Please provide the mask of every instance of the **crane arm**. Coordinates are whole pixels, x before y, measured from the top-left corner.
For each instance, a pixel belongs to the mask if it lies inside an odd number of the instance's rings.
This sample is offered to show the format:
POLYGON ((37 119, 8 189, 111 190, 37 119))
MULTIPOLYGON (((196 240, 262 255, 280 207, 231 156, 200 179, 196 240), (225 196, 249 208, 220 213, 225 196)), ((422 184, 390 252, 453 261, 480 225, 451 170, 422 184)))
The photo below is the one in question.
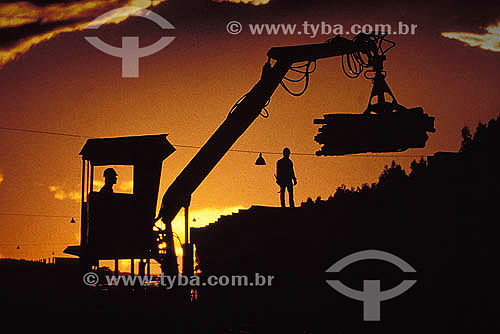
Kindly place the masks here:
POLYGON ((233 109, 215 132, 192 159, 167 190, 163 196, 161 208, 158 216, 165 224, 169 224, 177 214, 181 208, 188 204, 191 195, 217 164, 236 141, 247 129, 260 114, 265 105, 288 71, 290 63, 283 61, 278 61, 273 66, 268 62, 264 65, 261 77, 259 81, 233 109))
POLYGON ((161 207, 156 220, 162 220, 166 227, 167 237, 167 249, 175 258, 171 222, 182 208, 189 205, 191 195, 208 175, 238 139, 261 113, 276 89, 282 82, 290 68, 294 63, 307 61, 311 62, 319 59, 344 55, 358 52, 367 55, 369 59, 377 54, 377 45, 369 38, 355 38, 351 40, 338 36, 325 43, 271 48, 268 53, 268 60, 263 67, 262 73, 259 81, 244 97, 240 102, 235 105, 227 117, 215 132, 192 159, 166 191, 163 197, 161 207), (270 59, 276 60, 272 66, 270 59))
POLYGON ((290 63, 294 63, 308 61, 314 61, 320 59, 345 55, 360 52, 365 54, 370 57, 377 53, 377 45, 370 39, 368 35, 361 34, 356 38, 351 40, 338 36, 323 43, 291 46, 279 47, 274 47, 269 50, 267 54, 268 57, 277 61, 289 61, 290 63))

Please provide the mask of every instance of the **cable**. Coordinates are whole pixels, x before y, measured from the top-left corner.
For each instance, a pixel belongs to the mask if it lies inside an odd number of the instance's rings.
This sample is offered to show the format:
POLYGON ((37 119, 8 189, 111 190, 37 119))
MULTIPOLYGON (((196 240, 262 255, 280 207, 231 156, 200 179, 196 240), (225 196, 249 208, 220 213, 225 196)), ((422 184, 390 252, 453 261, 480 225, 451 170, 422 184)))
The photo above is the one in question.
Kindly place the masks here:
MULTIPOLYGON (((316 61, 309 61, 305 64, 290 67, 290 70, 303 75, 296 79, 288 77, 284 77, 280 84, 287 92, 293 96, 300 96, 304 94, 308 87, 310 74, 316 70, 316 61), (304 79, 306 81, 302 90, 298 92, 293 92, 286 86, 285 81, 296 83, 303 81, 304 79), (311 71, 309 68, 312 62, 314 62, 314 67, 311 71)), ((370 61, 363 58, 363 53, 359 51, 348 54, 343 54, 341 59, 342 69, 345 75, 350 78, 358 78, 364 70, 373 65, 368 62, 370 61)), ((394 42, 390 41, 385 38, 387 34, 382 34, 378 35, 374 34, 371 35, 359 34, 352 39, 353 44, 366 44, 370 42, 375 42, 378 54, 382 56, 396 45, 394 42), (383 48, 383 42, 387 42, 391 44, 386 48, 383 48)), ((369 58, 369 55, 364 55, 369 58)))
POLYGON ((270 97, 265 104, 261 111, 260 116, 264 118, 268 118, 270 114, 267 108, 266 108, 270 103, 270 97))
MULTIPOLYGON (((234 110, 238 107, 245 97, 247 97, 248 93, 246 93, 238 99, 234 105, 231 108, 228 114, 228 117, 232 114, 234 110)), ((265 108, 269 105, 270 101, 270 98, 269 98, 264 105, 261 110, 260 115, 261 116, 264 118, 268 118, 269 116, 269 112, 267 108, 265 108)))
POLYGON ((301 78, 296 79, 290 78, 285 76, 279 84, 284 88, 286 92, 293 96, 299 96, 303 95, 306 91, 308 87, 310 78, 308 77, 313 73, 314 73, 317 67, 316 61, 309 61, 305 64, 293 66, 289 67, 291 71, 302 74, 301 78), (304 86, 302 90, 298 92, 294 92, 289 89, 286 85, 284 81, 288 81, 290 82, 297 83, 302 81, 305 80, 304 86), (313 62, 314 68, 310 70, 310 66, 313 62), (306 70, 300 70, 304 68, 306 70))
POLYGON ((95 137, 94 137, 83 135, 74 134, 58 132, 51 131, 37 130, 20 128, 0 127, 0 130, 14 131, 18 132, 22 132, 40 134, 53 135, 70 137, 79 138, 97 138, 95 137))
MULTIPOLYGON (((345 155, 340 155, 335 157, 364 157, 385 158, 421 158, 427 155, 390 155, 368 154, 347 154, 345 155)), ((232 149, 228 151, 239 153, 246 153, 259 154, 259 153, 271 155, 282 155, 282 152, 268 151, 240 150, 242 149, 232 149)), ((299 152, 293 153, 292 151, 291 156, 310 156, 319 157, 314 153, 307 153, 299 152)), ((188 148, 198 149, 202 147, 197 146, 186 145, 173 145, 177 147, 188 148)))
POLYGON ((172 232, 173 236, 175 236, 179 243, 182 249, 184 246, 184 244, 183 244, 181 239, 179 235, 175 232, 172 232))
POLYGON ((342 65, 342 69, 345 75, 350 78, 357 78, 362 73, 363 69, 363 65, 358 63, 357 61, 352 54, 348 54, 350 55, 342 55, 342 62, 341 60, 342 65), (351 65, 351 61, 358 65, 355 65, 360 67, 355 67, 358 69, 354 69, 352 63, 351 65), (345 63, 345 59, 347 59, 348 70, 347 68, 346 70, 345 63), (352 58, 353 60, 350 59, 352 58))
POLYGON ((237 107, 238 107, 241 102, 248 94, 247 92, 246 94, 245 94, 239 98, 231 108, 228 114, 228 118, 231 115, 236 108, 237 107))
POLYGON ((0 243, 0 246, 20 246, 21 249, 22 247, 23 246, 31 246, 50 245, 65 245, 79 242, 77 241, 71 241, 69 242, 50 243, 26 243, 22 242, 16 243, 0 243))
POLYGON ((0 215, 15 216, 37 217, 54 218, 79 218, 79 216, 69 216, 51 215, 37 214, 19 213, 1 213, 0 211, 0 215))
MULTIPOLYGON (((350 78, 357 78, 363 72, 365 68, 372 66, 369 62, 364 60, 362 52, 358 51, 351 54, 342 55, 342 69, 345 75, 350 78)), ((387 34, 383 34, 377 35, 375 34, 369 35, 360 34, 353 38, 353 44, 366 44, 373 41, 376 45, 378 56, 383 56, 391 49, 397 44, 386 39, 387 34), (383 42, 386 42, 390 44, 387 48, 383 49, 383 42)), ((366 75, 365 71, 365 78, 370 79, 366 75)))
POLYGON ((73 134, 64 133, 58 132, 47 131, 37 130, 26 129, 14 128, 4 127, 0 127, 1 130, 24 132, 42 134, 54 135, 70 137, 81 138, 91 138, 91 137, 73 134))
MULTIPOLYGON (((18 128, 12 128, 0 127, 0 129, 7 130, 11 130, 21 132, 35 133, 40 134, 55 135, 59 135, 72 137, 87 138, 96 138, 94 137, 86 136, 74 134, 62 133, 47 131, 42 131, 26 129, 18 128)), ((366 154, 348 154, 350 155, 338 156, 339 157, 360 157, 393 158, 405 157, 406 158, 412 157, 417 158, 423 157, 425 155, 388 155, 366 154)), ((263 151, 252 150, 234 149, 230 149, 229 152, 243 153, 260 154, 258 153, 273 155, 281 155, 283 152, 263 151)), ((177 144, 171 144, 175 147, 194 149, 199 149, 203 146, 177 144)), ((303 153, 298 152, 290 154, 296 156, 312 156, 317 157, 317 155, 313 153, 303 153)))

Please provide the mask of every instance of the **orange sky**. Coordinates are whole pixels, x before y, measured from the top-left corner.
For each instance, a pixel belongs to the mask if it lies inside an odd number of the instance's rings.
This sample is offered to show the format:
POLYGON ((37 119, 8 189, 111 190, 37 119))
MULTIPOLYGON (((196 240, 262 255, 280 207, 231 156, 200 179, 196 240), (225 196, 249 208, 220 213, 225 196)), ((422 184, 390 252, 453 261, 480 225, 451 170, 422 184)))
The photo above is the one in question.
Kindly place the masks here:
MULTIPOLYGON (((233 103, 257 82, 267 49, 274 46, 321 42, 331 36, 252 36, 246 31, 239 35, 228 35, 225 24, 234 19, 244 23, 278 23, 327 22, 348 24, 357 23, 396 23, 401 20, 419 25, 414 36, 390 36, 398 45, 387 55, 387 80, 399 102, 407 107, 422 106, 427 113, 436 117, 437 132, 431 135, 426 148, 406 151, 398 155, 426 156, 436 151, 459 149, 461 127, 498 116, 499 53, 472 47, 442 36, 442 31, 484 33, 483 27, 493 24, 489 18, 472 28, 474 20, 463 20, 463 27, 450 13, 450 18, 413 11, 411 7, 392 8, 388 5, 382 9, 359 12, 352 4, 341 10, 319 1, 321 8, 288 5, 280 1, 259 7, 195 0, 188 7, 187 2, 170 0, 154 9, 177 28, 167 34, 177 37, 166 49, 140 60, 140 78, 121 78, 121 59, 104 54, 85 41, 86 31, 65 33, 35 46, 28 52, 0 69, 1 127, 32 129, 102 137, 165 133, 173 144, 202 145, 224 119, 233 103), (203 9, 196 13, 193 6, 203 9)), ((65 246, 79 242, 79 224, 69 224, 71 216, 79 216, 80 162, 78 154, 86 139, 0 130, 0 257, 39 259, 61 254, 65 246), (61 218, 15 215, 5 213, 62 216, 61 218)), ((347 79, 342 72, 339 59, 318 61, 318 70, 312 75, 309 90, 301 97, 292 97, 279 88, 271 100, 269 119, 259 118, 233 147, 237 149, 280 152, 284 146, 290 146, 297 176, 296 203, 320 196, 327 198, 341 184, 356 186, 366 182, 374 182, 384 166, 393 159, 407 167, 413 158, 324 157, 294 156, 293 152, 314 153, 320 147, 313 139, 318 127, 311 122, 326 113, 361 113, 366 106, 372 83, 363 78, 347 79)), ((221 214, 256 205, 279 205, 279 200, 273 174, 278 155, 264 155, 267 166, 254 166, 256 154, 229 152, 193 195, 191 216, 196 218, 198 226, 205 225, 221 214)), ((144 18, 133 18, 119 24, 103 26, 94 34, 110 44, 120 45, 122 36, 140 36, 141 45, 153 44, 165 32, 144 18)), ((161 195, 197 151, 180 147, 164 163, 160 191, 161 195)), ((182 235, 183 227, 181 220, 174 222, 174 228, 182 235)), ((128 187, 124 175, 122 190, 128 187)))

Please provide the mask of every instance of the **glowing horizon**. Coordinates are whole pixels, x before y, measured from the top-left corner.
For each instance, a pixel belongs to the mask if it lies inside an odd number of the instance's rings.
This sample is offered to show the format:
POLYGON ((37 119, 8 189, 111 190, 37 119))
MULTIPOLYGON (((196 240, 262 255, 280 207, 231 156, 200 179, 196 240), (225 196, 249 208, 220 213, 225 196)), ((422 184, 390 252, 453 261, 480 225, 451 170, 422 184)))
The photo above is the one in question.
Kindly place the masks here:
MULTIPOLYGON (((121 78, 121 59, 104 54, 90 45, 73 25, 84 25, 118 3, 141 5, 127 0, 77 0, 63 11, 61 1, 49 6, 35 6, 39 1, 9 1, 9 5, 29 2, 18 10, 9 9, 10 21, 6 15, 0 15, 0 27, 6 27, 4 45, 0 57, 13 57, 2 69, 2 127, 7 128, 39 129, 78 136, 56 136, 40 133, 1 130, 0 195, 0 221, 0 251, 5 257, 32 259, 65 256, 62 252, 66 246, 78 244, 80 224, 69 224, 72 216, 79 222, 81 187, 81 158, 78 154, 88 137, 106 137, 168 133, 170 142, 200 148, 224 120, 235 101, 251 89, 260 78, 267 51, 272 47, 325 42, 327 35, 315 39, 302 35, 253 35, 245 28, 240 35, 231 35, 226 30, 227 22, 240 19, 244 27, 251 23, 266 23, 337 22, 347 26, 357 19, 367 23, 371 20, 346 6, 341 15, 334 3, 321 2, 324 10, 305 3, 280 1, 225 1, 223 5, 209 1, 154 1, 156 11, 175 26, 176 41, 157 54, 140 60, 140 77, 132 80, 121 78), (53 30, 32 35, 18 34, 18 28, 31 25, 39 21, 52 24, 53 30), (29 43, 14 39, 15 35, 36 39, 29 43), (11 61, 16 54, 23 57, 21 61, 11 61), (77 20, 58 25, 65 18, 77 20), (270 4, 256 8, 255 3, 270 4)), ((343 75, 340 57, 318 61, 318 70, 313 74, 306 95, 291 98, 280 86, 267 106, 271 117, 257 119, 232 148, 238 150, 280 152, 285 146, 310 156, 292 155, 298 182, 295 192, 296 205, 310 198, 329 198, 341 184, 354 187, 375 182, 385 166, 395 160, 407 170, 412 160, 440 151, 456 151, 460 144, 460 130, 464 125, 473 126, 498 115, 498 53, 484 51, 441 35, 443 31, 468 30, 460 27, 449 29, 448 21, 413 11, 412 18, 419 28, 416 35, 390 36, 398 45, 387 54, 387 80, 399 103, 409 108, 422 106, 425 112, 436 117, 436 133, 431 135, 426 148, 396 153, 389 158, 345 157, 318 157, 313 154, 320 148, 314 139, 319 127, 312 120, 331 113, 364 113, 372 86, 371 81, 360 78, 352 81, 343 75)), ((279 207, 279 196, 274 177, 277 155, 264 154, 267 166, 254 166, 258 153, 228 152, 193 194, 190 216, 205 225, 230 211, 255 205, 279 207)), ((199 150, 179 146, 163 165, 158 200, 199 150)), ((136 33, 145 46, 155 42, 162 31, 153 24, 121 24, 109 25, 109 42, 115 43, 127 33, 136 33)), ((483 44, 494 49, 498 25, 477 32, 483 44)), ((130 191, 133 186, 132 178, 121 172, 114 192, 130 191)), ((184 219, 182 210, 173 223, 175 232, 183 239, 184 219)), ((397 24, 399 9, 385 8, 389 24, 397 24)), ((102 171, 95 171, 94 190, 102 186, 102 171)), ((475 22, 491 22, 487 15, 475 18, 475 22)), ((0 13, 6 13, 6 3, 1 3, 0 13)), ((303 88, 297 83, 293 91, 303 88)), ((106 28, 99 31, 105 38, 106 28)))

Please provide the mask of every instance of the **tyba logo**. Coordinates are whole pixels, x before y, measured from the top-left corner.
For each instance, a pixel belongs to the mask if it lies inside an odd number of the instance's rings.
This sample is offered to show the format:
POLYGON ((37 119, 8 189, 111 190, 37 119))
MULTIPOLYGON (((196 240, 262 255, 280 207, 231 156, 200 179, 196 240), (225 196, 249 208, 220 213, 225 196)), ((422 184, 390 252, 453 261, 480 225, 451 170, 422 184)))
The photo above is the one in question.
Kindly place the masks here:
MULTIPOLYGON (((364 321, 380 321, 380 302, 391 299, 402 294, 415 284, 417 280, 404 280, 398 285, 390 290, 380 291, 380 280, 363 280, 364 286, 362 291, 352 289, 342 283, 338 280, 327 280, 326 282, 337 291, 355 300, 363 301, 364 321)), ((337 262, 329 268, 326 272, 333 273, 337 273, 350 264, 363 260, 373 259, 386 261, 393 264, 398 267, 404 272, 416 272, 407 262, 396 256, 386 252, 375 250, 365 250, 347 256, 337 262)))
MULTIPOLYGON (((153 44, 139 49, 139 37, 122 37, 122 47, 120 48, 107 44, 97 37, 84 37, 88 42, 101 51, 113 56, 122 58, 122 77, 139 77, 139 58, 145 57, 153 54, 161 50, 171 43, 175 37, 163 37, 153 44)), ((101 15, 88 24, 85 29, 97 29, 103 24, 115 18, 127 15, 137 16, 146 18, 154 22, 163 29, 175 29, 168 21, 161 16, 149 10, 138 7, 129 6, 115 9, 107 12, 101 15)))

